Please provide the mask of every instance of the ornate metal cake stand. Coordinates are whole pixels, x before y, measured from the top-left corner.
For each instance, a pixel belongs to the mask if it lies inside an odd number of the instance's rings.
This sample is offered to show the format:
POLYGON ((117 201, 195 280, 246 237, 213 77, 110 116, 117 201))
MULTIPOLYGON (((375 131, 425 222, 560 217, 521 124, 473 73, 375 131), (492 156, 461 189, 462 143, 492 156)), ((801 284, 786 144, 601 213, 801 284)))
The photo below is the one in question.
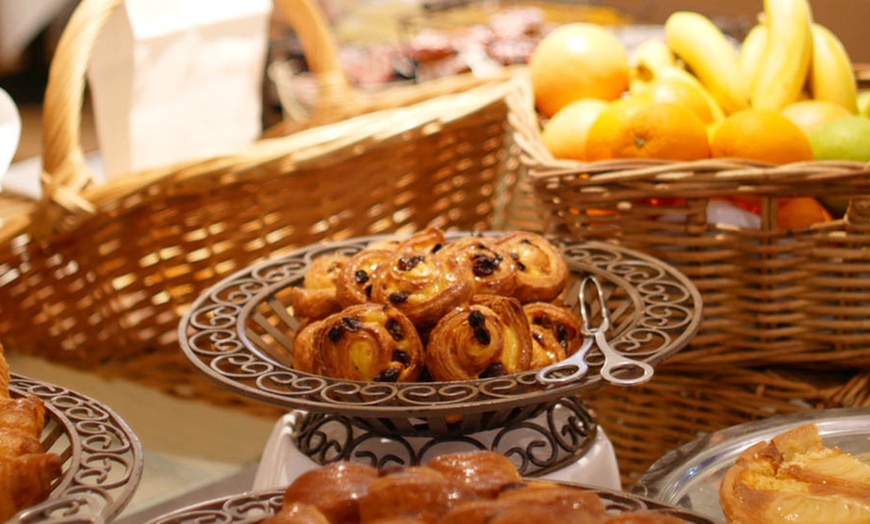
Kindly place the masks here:
POLYGON ((42 441, 45 450, 59 455, 63 461, 62 476, 57 482, 47 500, 16 515, 11 522, 24 524, 50 522, 109 522, 125 508, 135 492, 141 477, 143 465, 143 450, 139 440, 125 422, 108 407, 95 400, 65 388, 11 373, 10 380, 10 392, 14 398, 31 395, 41 398, 44 402, 46 415, 42 441))
MULTIPOLYGON (((343 416, 373 433, 390 436, 416 436, 459 435, 506 427, 539 414, 554 402, 605 385, 598 371, 604 359, 594 348, 586 357, 591 371, 573 383, 542 386, 535 378, 536 371, 472 381, 429 383, 367 383, 335 379, 296 371, 290 366, 296 322, 287 297, 288 288, 299 285, 313 259, 333 252, 352 254, 387 236, 373 236, 305 247, 280 258, 259 263, 221 281, 198 298, 184 316, 179 327, 179 341, 186 356, 206 377, 239 394, 288 408, 343 416)), ((576 301, 577 282, 584 276, 594 273, 603 284, 612 326, 610 332, 611 345, 622 354, 655 366, 686 345, 698 329, 702 304, 699 292, 681 272, 655 258, 607 243, 573 241, 554 238, 550 240, 562 249, 571 272, 566 301, 576 301)), ((469 233, 453 233, 450 238, 469 233)))

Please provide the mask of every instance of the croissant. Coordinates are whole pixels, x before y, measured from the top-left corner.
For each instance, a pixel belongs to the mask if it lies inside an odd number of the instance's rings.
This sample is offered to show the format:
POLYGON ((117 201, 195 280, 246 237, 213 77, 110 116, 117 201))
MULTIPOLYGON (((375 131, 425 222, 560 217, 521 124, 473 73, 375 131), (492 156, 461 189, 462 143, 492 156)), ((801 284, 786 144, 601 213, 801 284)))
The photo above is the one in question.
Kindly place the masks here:
POLYGON ((390 263, 394 251, 382 249, 365 249, 352 256, 348 262, 344 265, 336 283, 336 298, 341 307, 345 307, 372 301, 372 289, 377 269, 390 263))
POLYGON ((379 268, 372 290, 372 301, 394 306, 401 311, 420 329, 431 327, 449 311, 469 300, 473 290, 472 275, 457 264, 454 260, 442 258, 428 252, 401 250, 394 252, 388 263, 379 268))
POLYGON ((12 427, 0 427, 0 459, 7 457, 11 457, 44 452, 39 438, 25 431, 12 427))
POLYGON ((42 400, 34 396, 28 396, 20 398, 0 400, 0 428, 13 428, 28 435, 37 436, 41 435, 44 424, 45 408, 42 400))
POLYGON ((419 377, 423 361, 423 347, 414 325, 400 310, 388 305, 368 303, 349 307, 324 319, 323 324, 318 330, 315 351, 319 351, 322 374, 336 378, 351 380, 393 382, 403 382, 416 381, 419 377))
POLYGON ((506 250, 502 247, 496 244, 493 238, 485 237, 465 237, 448 242, 438 253, 438 257, 447 257, 455 259, 460 266, 465 266, 472 272, 474 285, 473 294, 489 294, 507 296, 512 296, 517 286, 517 265, 506 250))
POLYGON ((362 523, 366 523, 389 517, 401 517, 417 519, 427 523, 435 523, 455 506, 465 501, 473 499, 473 495, 456 486, 440 472, 425 466, 410 466, 381 476, 369 486, 368 492, 360 499, 360 515, 362 523))
POLYGON ((531 368, 538 369, 562 360, 576 352, 582 343, 584 337, 582 333, 582 323, 573 313, 566 308, 549 302, 534 302, 523 305, 523 309, 529 323, 531 332, 533 353, 531 368))
POLYGON ((443 317, 433 329, 430 335, 425 358, 426 368, 434 381, 467 380, 512 374, 530 369, 532 346, 529 326, 520 303, 516 299, 490 295, 475 296, 471 304, 455 309, 443 317))
POLYGON ((38 453, 22 455, 17 457, 0 459, 0 521, 5 521, 10 518, 23 508, 29 507, 44 500, 51 491, 53 480, 61 474, 61 458, 55 454, 38 453))
POLYGON ((314 507, 326 517, 329 522, 354 523, 360 521, 360 498, 366 494, 374 481, 378 479, 380 473, 376 468, 357 462, 342 461, 333 463, 302 473, 285 490, 282 508, 294 504, 306 504, 314 507))
POLYGON ((342 269, 349 259, 348 255, 331 254, 314 259, 304 276, 302 286, 289 288, 289 299, 295 315, 299 317, 311 319, 321 319, 341 309, 336 296, 336 284, 342 269))
POLYGON ((564 289, 567 282, 568 272, 567 265, 560 251, 544 237, 535 233, 523 231, 514 231, 505 234, 496 241, 496 245, 506 250, 516 264, 517 270, 517 287, 513 295, 523 303, 539 301, 548 302, 557 298, 564 289))

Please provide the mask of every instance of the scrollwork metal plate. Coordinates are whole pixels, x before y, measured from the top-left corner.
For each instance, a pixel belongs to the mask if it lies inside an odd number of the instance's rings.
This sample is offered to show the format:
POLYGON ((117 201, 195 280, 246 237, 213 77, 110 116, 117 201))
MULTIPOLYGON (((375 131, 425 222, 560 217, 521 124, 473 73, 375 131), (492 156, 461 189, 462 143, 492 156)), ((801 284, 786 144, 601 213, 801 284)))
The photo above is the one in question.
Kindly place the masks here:
POLYGON ((42 441, 45 451, 59 455, 63 461, 61 478, 57 481, 47 501, 18 513, 12 522, 23 524, 50 522, 106 522, 117 516, 126 506, 135 492, 141 477, 143 465, 143 451, 140 441, 126 423, 107 406, 82 394, 62 387, 11 373, 10 380, 10 392, 13 397, 36 396, 44 401, 46 415, 42 441))
MULTIPOLYGON (((251 524, 259 522, 275 513, 280 509, 284 493, 283 488, 259 492, 254 492, 220 498, 178 510, 148 522, 148 524, 251 524)), ((557 481, 548 481, 555 483, 594 493, 600 497, 610 514, 618 514, 636 511, 648 510, 681 519, 689 524, 716 524, 716 521, 680 508, 673 507, 662 503, 621 492, 557 481)))
MULTIPOLYGON (((312 259, 334 252, 352 254, 387 236, 372 236, 309 246, 277 259, 265 261, 230 276, 201 295, 181 319, 178 336, 184 354, 206 377, 245 396, 286 407, 311 412, 326 412, 365 420, 383 434, 461 434, 500 427, 508 420, 515 420, 535 414, 553 401, 604 385, 598 370, 604 359, 595 349, 587 357, 591 372, 577 381, 561 385, 542 386, 535 378, 535 371, 472 381, 432 383, 362 383, 303 373, 290 368, 294 333, 298 326, 286 295, 289 288, 300 284, 312 259)), ((611 244, 551 238, 563 252, 572 274, 565 301, 575 300, 578 279, 588 274, 597 274, 605 289, 612 322, 611 343, 617 351, 654 366, 685 346, 698 329, 702 304, 698 289, 679 271, 655 258, 611 244)), ((450 238, 470 233, 453 233, 450 238)))

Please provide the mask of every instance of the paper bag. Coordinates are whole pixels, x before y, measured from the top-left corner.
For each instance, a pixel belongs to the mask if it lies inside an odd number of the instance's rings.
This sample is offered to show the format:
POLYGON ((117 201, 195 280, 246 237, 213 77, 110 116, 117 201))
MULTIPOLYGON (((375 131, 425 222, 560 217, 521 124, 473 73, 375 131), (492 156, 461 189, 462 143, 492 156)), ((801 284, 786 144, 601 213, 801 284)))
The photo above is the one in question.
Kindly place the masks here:
POLYGON ((269 20, 272 8, 272 0, 127 0, 108 22, 93 50, 88 73, 98 140, 107 180, 149 168, 169 165, 181 161, 230 153, 254 141, 262 131, 262 85, 268 42, 269 20))

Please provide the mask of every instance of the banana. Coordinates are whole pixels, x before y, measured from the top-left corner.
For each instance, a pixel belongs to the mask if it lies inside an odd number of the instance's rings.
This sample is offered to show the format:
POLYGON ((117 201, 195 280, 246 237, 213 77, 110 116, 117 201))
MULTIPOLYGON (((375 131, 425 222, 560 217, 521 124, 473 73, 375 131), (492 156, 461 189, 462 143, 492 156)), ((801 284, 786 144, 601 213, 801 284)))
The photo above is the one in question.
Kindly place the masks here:
POLYGON ((656 71, 663 68, 675 66, 676 62, 675 57, 665 42, 657 39, 648 39, 638 45, 630 60, 629 81, 629 93, 634 94, 642 92, 651 80, 655 77, 656 71))
POLYGON ((686 11, 678 11, 671 14, 665 22, 665 35, 667 43, 676 56, 680 58, 707 89, 725 112, 729 114, 748 106, 748 88, 745 84, 739 68, 737 50, 713 22, 702 14, 686 11))
POLYGON ((725 118, 725 113, 717 101, 697 78, 686 70, 675 66, 661 68, 656 70, 655 79, 671 79, 686 82, 695 87, 708 103, 713 120, 717 122, 725 118))
POLYGON ((764 0, 764 10, 768 32, 767 45, 750 92, 750 102, 753 107, 778 111, 787 105, 798 100, 806 80, 812 56, 811 9, 808 0, 764 0))
POLYGON ((760 23, 752 27, 745 37, 741 44, 739 51, 739 67, 744 80, 745 85, 751 90, 757 77, 761 62, 763 56, 767 45, 768 31, 767 25, 760 23))
POLYGON ((857 113, 857 84, 850 58, 843 44, 833 32, 820 24, 815 23, 811 25, 813 47, 811 64, 808 79, 809 88, 811 97, 815 99, 830 101, 841 105, 853 114, 857 113))

